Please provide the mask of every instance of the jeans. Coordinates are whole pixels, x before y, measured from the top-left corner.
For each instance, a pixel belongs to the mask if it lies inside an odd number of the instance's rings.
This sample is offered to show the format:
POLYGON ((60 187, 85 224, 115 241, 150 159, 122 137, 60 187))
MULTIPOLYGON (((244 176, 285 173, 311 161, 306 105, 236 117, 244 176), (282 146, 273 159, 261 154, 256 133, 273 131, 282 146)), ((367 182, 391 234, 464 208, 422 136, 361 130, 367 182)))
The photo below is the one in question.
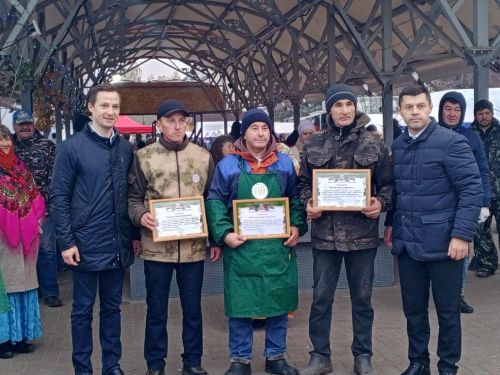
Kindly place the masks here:
MULTIPOLYGON (((231 362, 236 362, 249 363, 252 358, 253 334, 253 323, 251 318, 229 318, 229 346, 231 362)), ((266 318, 265 329, 266 329, 264 355, 268 359, 275 360, 280 359, 284 359, 286 354, 286 339, 288 319, 288 313, 277 316, 266 318)))
POLYGON ((428 314, 429 291, 431 287, 438 318, 439 329, 437 350, 437 354, 440 359, 437 366, 441 371, 446 369, 455 372, 459 368, 455 365, 459 361, 461 354, 461 332, 460 309, 460 297, 463 261, 456 261, 451 259, 436 261, 417 261, 411 258, 408 253, 404 252, 398 256, 400 280, 404 314, 407 320, 407 330, 409 341, 409 349, 408 354, 410 362, 428 365, 430 361, 428 347, 430 336, 430 328, 428 314))
POLYGON ((91 355, 93 350, 93 338, 92 331, 93 309, 98 287, 99 287, 100 310, 99 315, 99 334, 102 353, 102 373, 105 374, 118 367, 122 352, 122 348, 120 339, 121 327, 120 305, 122 301, 122 289, 124 277, 124 269, 117 269, 95 272, 85 272, 73 271, 73 306, 71 316, 72 339, 73 349, 72 359, 75 373, 92 373, 91 355))
POLYGON ((310 353, 325 357, 331 357, 330 332, 332 316, 332 306, 343 260, 345 261, 345 265, 351 300, 353 339, 351 347, 352 352, 355 357, 364 354, 372 355, 372 329, 374 313, 371 303, 372 290, 374 274, 374 264, 377 248, 351 251, 319 250, 313 249, 313 276, 314 280, 313 299, 309 320, 309 335, 314 350, 310 353))
POLYGON ((144 260, 144 268, 147 296, 146 295, 147 309, 145 335, 144 356, 149 369, 163 369, 166 364, 165 360, 168 350, 168 334, 166 329, 168 314, 168 304, 171 281, 174 269, 176 272, 176 277, 179 290, 183 318, 182 337, 184 351, 182 358, 184 366, 192 367, 200 365, 203 352, 202 314, 201 313, 201 293, 204 270, 204 261, 185 263, 168 263, 144 260))
POLYGON ((40 244, 37 263, 37 275, 42 298, 53 296, 58 297, 59 295, 57 262, 56 239, 56 235, 53 220, 51 216, 47 215, 43 224, 43 231, 40 244))

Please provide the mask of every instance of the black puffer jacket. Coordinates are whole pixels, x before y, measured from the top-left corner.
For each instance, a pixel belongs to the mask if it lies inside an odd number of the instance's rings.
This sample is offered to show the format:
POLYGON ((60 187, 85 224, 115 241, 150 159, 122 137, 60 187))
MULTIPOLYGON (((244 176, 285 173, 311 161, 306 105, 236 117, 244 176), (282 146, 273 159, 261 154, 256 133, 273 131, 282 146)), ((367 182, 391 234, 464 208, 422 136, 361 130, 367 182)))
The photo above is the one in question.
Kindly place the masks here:
POLYGON ((132 239, 138 238, 138 231, 129 221, 127 197, 128 193, 127 177, 133 158, 132 144, 115 135, 110 143, 110 139, 101 137, 87 125, 82 132, 76 134, 60 145, 56 154, 51 193, 52 213, 56 227, 58 243, 62 251, 76 245, 79 250, 81 260, 76 269, 83 271, 98 271, 128 266, 133 263, 132 239))
MULTIPOLYGON (((391 208, 393 185, 393 171, 387 150, 382 140, 372 133, 366 130, 365 126, 370 120, 366 114, 357 112, 354 124, 341 129, 332 124, 331 115, 327 117, 328 128, 320 133, 314 134, 304 146, 301 164, 299 182, 300 198, 305 208, 312 195, 312 177, 314 169, 371 169, 371 193, 381 202, 383 212, 391 208)), ((346 251, 367 249, 377 247, 379 242, 378 225, 378 219, 370 219, 360 212, 324 211, 319 219, 311 221, 311 243, 313 248, 321 250, 331 250, 346 251)))

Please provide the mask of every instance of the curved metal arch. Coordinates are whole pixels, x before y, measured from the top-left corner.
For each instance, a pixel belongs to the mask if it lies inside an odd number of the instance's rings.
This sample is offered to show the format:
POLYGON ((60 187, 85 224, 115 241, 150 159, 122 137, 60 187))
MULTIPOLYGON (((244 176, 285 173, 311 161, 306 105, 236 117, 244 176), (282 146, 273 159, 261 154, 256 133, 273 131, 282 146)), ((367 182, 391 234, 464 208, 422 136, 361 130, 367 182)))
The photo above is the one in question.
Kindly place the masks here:
MULTIPOLYGON (((231 0, 226 1, 200 0, 153 1, 125 0, 109 2, 86 0, 84 11, 78 11, 69 30, 69 36, 58 45, 52 42, 66 30, 63 23, 43 32, 43 37, 38 37, 39 44, 28 42, 28 54, 32 60, 41 59, 45 61, 52 56, 51 48, 58 48, 54 57, 75 74, 83 74, 95 81, 144 57, 169 57, 182 60, 207 70, 206 78, 227 77, 218 81, 228 93, 236 89, 239 96, 246 90, 256 94, 260 102, 270 102, 287 95, 297 97, 322 89, 338 74, 341 80, 351 80, 357 85, 362 80, 371 84, 385 85, 388 79, 403 81, 408 79, 408 69, 418 69, 423 79, 437 75, 432 69, 440 59, 456 56, 456 62, 463 61, 461 69, 471 62, 487 65, 500 55, 500 37, 489 38, 489 51, 482 55, 466 41, 474 31, 460 16, 457 10, 467 3, 459 2, 450 7, 445 0, 415 2, 408 0, 402 0, 391 10, 395 19, 402 17, 406 25, 393 25, 393 33, 396 45, 392 54, 393 73, 390 78, 381 67, 381 51, 389 47, 382 36, 382 4, 388 0, 373 0, 364 2, 366 9, 359 10, 352 0, 309 1, 231 0), (320 22, 333 11, 337 32, 332 42, 325 29, 320 32, 309 23, 313 16, 320 22), (186 32, 170 39, 171 47, 165 49, 161 39, 169 36, 169 27, 176 27, 186 32), (417 54, 433 38, 443 44, 429 55, 417 54), (142 35, 128 35, 131 25, 147 27, 149 31, 142 35), (156 10, 160 12, 164 20, 149 20, 145 17, 156 10), (245 39, 244 45, 235 44, 231 37, 245 39), (187 24, 204 30, 190 33, 187 24), (197 21, 190 20, 186 12, 196 13, 197 21), (417 27, 422 24, 428 29, 421 33, 417 27), (254 16, 260 21, 251 23, 254 16)), ((51 5, 64 18, 73 8, 78 1, 39 0, 34 11, 42 18, 48 16, 45 11, 51 5)), ((21 49, 17 45, 12 58, 15 63, 23 60, 21 49)), ((500 0, 485 0, 497 12, 500 6, 500 0)), ((0 8, 11 12, 13 7, 4 0, 0 0, 0 8)), ((37 71, 43 71, 44 67, 41 63, 37 71)), ((27 24, 22 33, 28 33, 27 24)), ((6 37, 0 33, 0 42, 6 37)), ((0 66, 5 63, 0 58, 0 66)))

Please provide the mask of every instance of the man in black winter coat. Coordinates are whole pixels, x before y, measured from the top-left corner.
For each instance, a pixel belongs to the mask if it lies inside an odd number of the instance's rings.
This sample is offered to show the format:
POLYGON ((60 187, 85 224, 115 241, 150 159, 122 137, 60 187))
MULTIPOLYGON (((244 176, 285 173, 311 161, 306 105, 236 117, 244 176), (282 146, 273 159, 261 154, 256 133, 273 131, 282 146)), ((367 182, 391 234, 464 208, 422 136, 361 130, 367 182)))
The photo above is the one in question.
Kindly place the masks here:
POLYGON ((108 84, 100 84, 90 90, 88 96, 88 107, 92 121, 86 124, 83 130, 61 144, 56 155, 52 183, 51 200, 58 241, 64 261, 73 270, 73 304, 71 320, 73 351, 72 358, 76 375, 90 375, 93 371, 91 362, 92 346, 92 313, 98 287, 100 302, 100 327, 99 332, 102 351, 102 375, 123 375, 119 362, 121 355, 121 324, 120 309, 125 268, 133 263, 133 256, 140 251, 140 241, 132 241, 138 238, 138 231, 133 228, 129 220, 127 199, 128 191, 127 176, 133 157, 132 145, 121 137, 114 128, 120 109, 120 97, 116 88, 108 84))

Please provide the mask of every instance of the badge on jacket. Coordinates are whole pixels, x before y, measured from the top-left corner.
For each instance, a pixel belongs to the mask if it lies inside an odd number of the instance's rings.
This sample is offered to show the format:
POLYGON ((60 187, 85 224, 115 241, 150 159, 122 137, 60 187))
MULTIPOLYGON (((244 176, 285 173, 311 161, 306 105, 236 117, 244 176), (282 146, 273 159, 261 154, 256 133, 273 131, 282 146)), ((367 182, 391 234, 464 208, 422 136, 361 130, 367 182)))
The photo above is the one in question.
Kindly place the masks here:
POLYGON ((269 192, 267 187, 264 183, 260 182, 258 182, 252 186, 251 192, 254 198, 257 199, 264 199, 268 196, 269 192))

